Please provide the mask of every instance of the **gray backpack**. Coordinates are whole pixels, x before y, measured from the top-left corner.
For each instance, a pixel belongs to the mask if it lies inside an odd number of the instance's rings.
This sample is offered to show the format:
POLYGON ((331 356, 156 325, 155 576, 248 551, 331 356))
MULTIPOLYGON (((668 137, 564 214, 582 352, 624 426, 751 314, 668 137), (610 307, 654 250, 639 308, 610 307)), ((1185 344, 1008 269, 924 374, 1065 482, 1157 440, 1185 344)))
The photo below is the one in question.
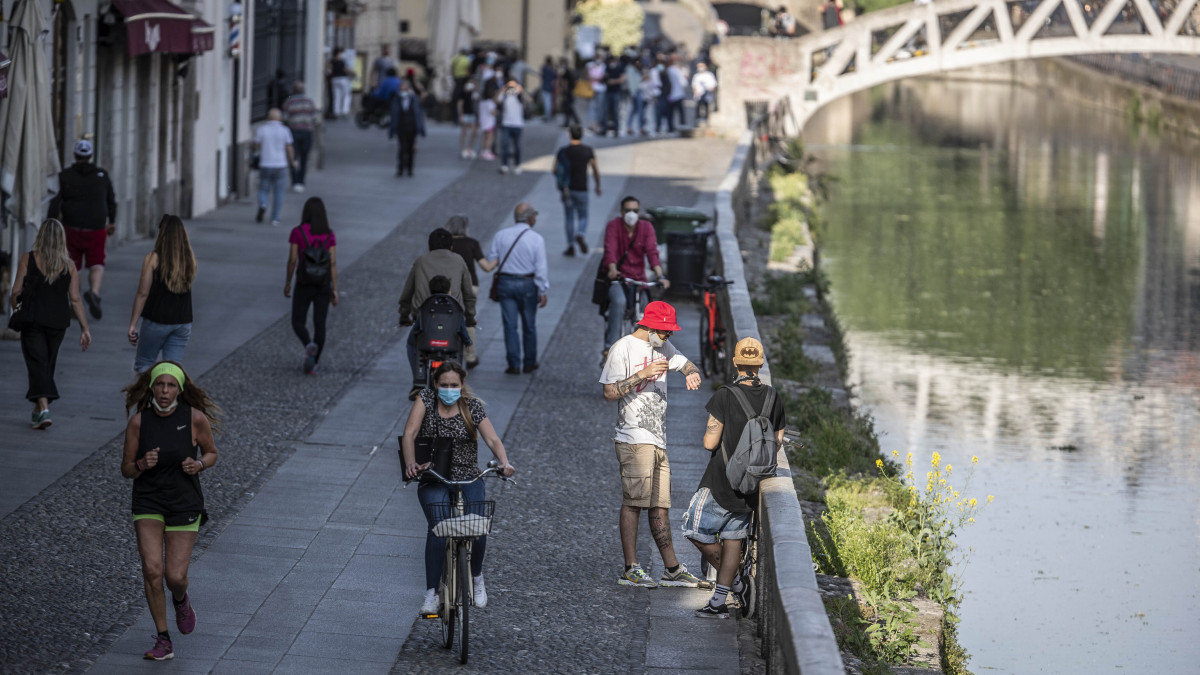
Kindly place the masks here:
POLYGON ((726 464, 726 476, 733 490, 743 494, 752 494, 757 490, 761 480, 775 475, 777 466, 776 457, 778 446, 775 430, 769 416, 776 398, 775 389, 768 387, 761 414, 752 409, 746 396, 739 385, 727 385, 748 418, 732 454, 722 443, 722 454, 726 464))

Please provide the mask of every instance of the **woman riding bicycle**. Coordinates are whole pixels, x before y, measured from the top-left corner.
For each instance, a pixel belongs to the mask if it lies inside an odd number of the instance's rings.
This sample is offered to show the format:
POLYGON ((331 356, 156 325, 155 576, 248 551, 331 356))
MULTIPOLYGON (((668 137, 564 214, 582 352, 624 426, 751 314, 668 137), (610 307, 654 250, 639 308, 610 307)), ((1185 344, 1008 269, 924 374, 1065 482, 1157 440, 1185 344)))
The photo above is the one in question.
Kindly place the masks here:
MULTIPOLYGON (((640 204, 638 199, 628 195, 621 201, 621 215, 606 224, 604 253, 601 263, 612 283, 609 288, 609 302, 603 356, 607 356, 608 348, 622 336, 621 321, 627 306, 632 305, 634 289, 618 282, 623 278, 646 282, 645 269, 647 262, 664 288, 669 288, 669 281, 664 277, 658 253, 656 235, 652 224, 639 216, 640 204)), ((648 297, 642 302, 643 306, 649 302, 648 297)))
MULTIPOLYGON (((415 453, 415 438, 450 438, 452 455, 450 473, 446 478, 453 480, 468 480, 478 475, 478 440, 481 436, 499 462, 505 477, 511 477, 516 470, 508 461, 504 445, 487 417, 484 402, 473 396, 464 384, 468 372, 456 361, 445 361, 432 374, 437 390, 423 389, 413 404, 406 423, 402 444, 406 478, 412 479, 433 463, 417 464, 415 453)), ((422 615, 437 614, 439 605, 437 594, 445 556, 445 540, 432 534, 433 523, 429 521, 425 548, 426 592, 421 610, 422 615)), ((482 575, 482 566, 486 549, 486 535, 475 540, 471 559, 475 607, 486 607, 487 598, 482 575)), ((428 504, 451 501, 450 490, 447 486, 432 481, 420 483, 417 497, 424 508, 428 504)), ((482 480, 462 487, 464 498, 471 503, 487 499, 482 480)), ((425 508, 428 521, 429 510, 425 508)))

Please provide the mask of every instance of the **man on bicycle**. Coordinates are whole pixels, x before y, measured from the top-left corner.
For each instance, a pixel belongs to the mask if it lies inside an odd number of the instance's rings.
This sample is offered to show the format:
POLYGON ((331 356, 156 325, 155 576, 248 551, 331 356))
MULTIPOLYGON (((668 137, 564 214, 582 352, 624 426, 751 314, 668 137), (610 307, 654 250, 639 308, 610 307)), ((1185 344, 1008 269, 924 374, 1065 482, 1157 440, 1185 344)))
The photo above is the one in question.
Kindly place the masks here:
POLYGON ((659 585, 638 564, 636 545, 639 516, 647 508, 651 534, 661 554, 665 568, 661 580, 662 585, 697 587, 700 581, 679 562, 674 552, 668 516, 670 504, 670 470, 665 448, 665 422, 667 402, 666 370, 674 370, 684 374, 688 390, 697 390, 701 383, 700 370, 672 346, 667 339, 678 329, 675 309, 666 302, 656 301, 648 304, 634 332, 614 342, 609 351, 600 380, 605 401, 619 401, 619 415, 614 440, 621 469, 622 501, 619 523, 625 567, 617 583, 652 588, 659 585))
MULTIPOLYGON (((764 362, 763 345, 755 337, 741 339, 734 348, 732 360, 737 370, 737 377, 732 385, 724 386, 716 391, 706 406, 709 416, 703 440, 704 447, 712 453, 696 493, 691 498, 682 526, 684 535, 698 548, 707 562, 718 571, 714 592, 707 604, 694 613, 700 618, 729 618, 727 596, 731 591, 739 601, 744 616, 749 616, 751 583, 746 570, 739 571, 743 542, 749 534, 751 516, 758 504, 758 491, 746 494, 735 491, 727 475, 727 464, 722 445, 730 454, 735 449, 749 419, 731 387, 738 387, 755 414, 762 411, 771 387, 762 383, 757 375, 764 362)), ((786 421, 783 402, 775 395, 774 402, 766 416, 771 422, 777 444, 781 445, 786 421)))
MULTIPOLYGON (((640 203, 636 197, 628 196, 621 201, 621 215, 606 224, 604 252, 601 264, 606 270, 610 281, 604 353, 606 357, 609 349, 621 336, 621 322, 627 307, 633 305, 636 288, 626 287, 621 281, 622 277, 646 282, 645 270, 647 262, 664 288, 669 288, 669 282, 664 276, 658 252, 656 236, 652 223, 639 217, 640 203)), ((643 307, 649 302, 648 293, 643 290, 644 298, 643 307)))

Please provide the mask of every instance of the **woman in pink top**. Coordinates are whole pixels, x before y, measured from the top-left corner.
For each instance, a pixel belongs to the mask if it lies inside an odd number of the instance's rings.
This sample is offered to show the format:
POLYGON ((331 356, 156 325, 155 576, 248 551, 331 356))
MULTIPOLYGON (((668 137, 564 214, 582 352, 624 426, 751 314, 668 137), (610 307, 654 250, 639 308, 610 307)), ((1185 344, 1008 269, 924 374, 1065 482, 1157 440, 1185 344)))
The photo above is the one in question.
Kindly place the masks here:
POLYGON ((302 224, 292 229, 289 238, 290 250, 288 259, 284 295, 292 299, 292 326, 295 333, 305 347, 303 369, 306 374, 315 374, 325 341, 326 319, 330 303, 336 306, 338 302, 337 284, 336 237, 329 225, 325 206, 320 198, 312 197, 307 200, 302 211, 302 224), (310 304, 313 309, 314 329, 311 340, 307 327, 307 317, 310 304), (296 282, 295 293, 291 292, 294 277, 296 282))

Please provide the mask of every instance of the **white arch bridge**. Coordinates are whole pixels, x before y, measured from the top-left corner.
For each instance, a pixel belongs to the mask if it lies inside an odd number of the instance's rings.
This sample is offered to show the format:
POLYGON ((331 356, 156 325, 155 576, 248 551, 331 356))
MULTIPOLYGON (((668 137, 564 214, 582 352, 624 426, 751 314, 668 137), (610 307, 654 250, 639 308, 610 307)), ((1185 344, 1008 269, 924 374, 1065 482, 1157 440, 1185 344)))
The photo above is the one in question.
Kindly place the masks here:
MULTIPOLYGON (((963 68, 1023 59, 1102 53, 1169 53, 1200 54, 1200 15, 1196 0, 948 0, 899 6, 861 16, 842 26, 791 40, 770 40, 762 38, 732 38, 713 49, 713 57, 722 68, 722 96, 744 100, 789 98, 798 131, 815 111, 830 101, 885 82, 963 68)), ((725 122, 739 122, 727 116, 725 122)))

